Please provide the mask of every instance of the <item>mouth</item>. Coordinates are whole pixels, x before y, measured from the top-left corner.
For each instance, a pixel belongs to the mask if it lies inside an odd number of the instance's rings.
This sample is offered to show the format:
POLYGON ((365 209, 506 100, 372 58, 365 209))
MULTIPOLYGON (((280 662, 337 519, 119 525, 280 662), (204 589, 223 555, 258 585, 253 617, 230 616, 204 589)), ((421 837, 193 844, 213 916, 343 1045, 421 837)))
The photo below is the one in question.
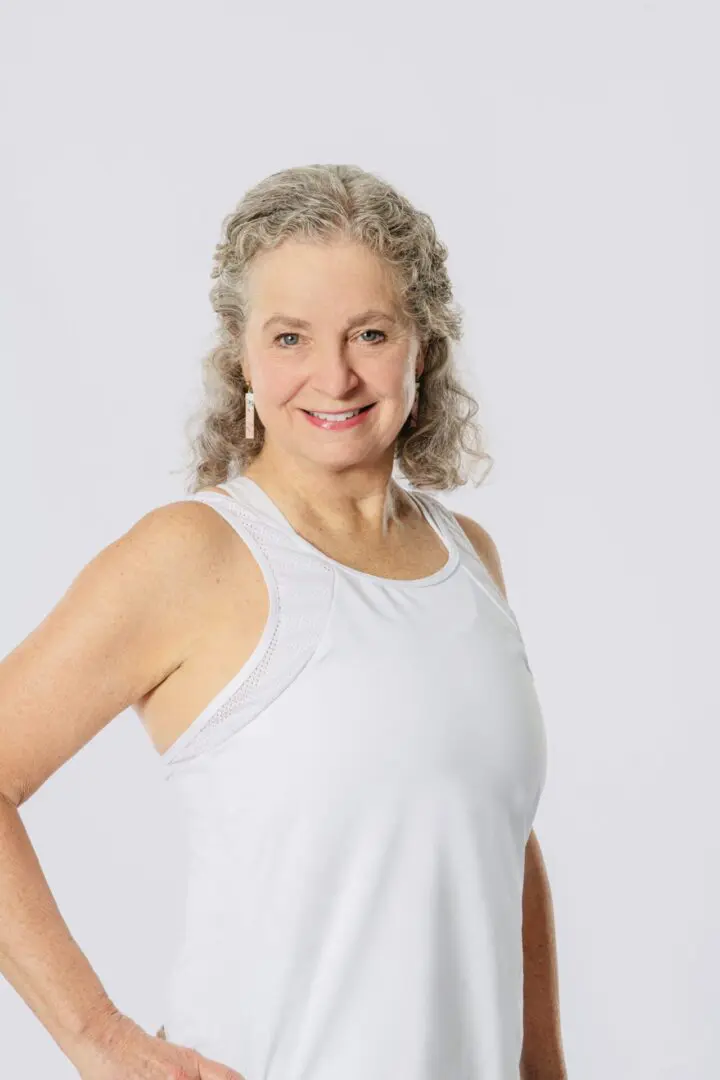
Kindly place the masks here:
POLYGON ((347 410, 334 412, 302 410, 312 425, 326 431, 342 431, 362 425, 367 415, 377 403, 373 402, 367 405, 347 410))
POLYGON ((370 404, 350 409, 333 411, 325 410, 314 410, 302 409, 306 414, 317 417, 321 419, 326 417, 335 419, 359 414, 367 411, 373 407, 375 402, 370 403, 370 404))

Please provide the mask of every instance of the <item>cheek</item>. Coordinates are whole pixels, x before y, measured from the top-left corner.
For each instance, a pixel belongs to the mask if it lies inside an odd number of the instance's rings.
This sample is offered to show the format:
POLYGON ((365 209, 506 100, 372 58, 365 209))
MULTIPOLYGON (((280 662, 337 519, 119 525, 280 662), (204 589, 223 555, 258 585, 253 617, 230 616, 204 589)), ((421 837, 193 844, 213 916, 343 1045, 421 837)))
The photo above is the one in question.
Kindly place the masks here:
POLYGON ((271 369, 266 369, 260 378, 256 379, 256 389, 258 394, 266 404, 272 407, 279 407, 291 401, 302 387, 303 383, 297 372, 293 373, 287 370, 271 369))
POLYGON ((414 380, 409 379, 405 369, 391 371, 387 370, 383 372, 381 377, 375 382, 375 386, 383 396, 393 400, 399 405, 403 403, 405 399, 414 392, 414 380))
POLYGON ((401 400, 409 393, 408 386, 414 386, 414 378, 408 374, 408 368, 406 354, 404 353, 394 358, 386 356, 366 366, 364 373, 364 378, 367 385, 377 391, 381 396, 401 400))

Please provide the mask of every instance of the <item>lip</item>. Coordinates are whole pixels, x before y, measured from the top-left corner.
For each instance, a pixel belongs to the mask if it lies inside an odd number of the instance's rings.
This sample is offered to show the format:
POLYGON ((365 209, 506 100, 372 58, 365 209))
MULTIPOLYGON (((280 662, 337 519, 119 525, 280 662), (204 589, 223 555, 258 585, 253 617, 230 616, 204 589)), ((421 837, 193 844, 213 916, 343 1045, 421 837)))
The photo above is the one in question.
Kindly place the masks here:
MULTIPOLYGON (((360 427, 366 423, 376 401, 367 406, 356 407, 362 410, 349 418, 332 419, 339 414, 333 413, 324 418, 317 417, 307 410, 303 410, 309 423, 319 429, 328 432, 343 432, 350 429, 360 427)), ((349 412, 355 410, 344 410, 349 412)))
POLYGON ((306 409, 301 410, 307 413, 316 412, 320 412, 329 415, 342 415, 347 412, 354 411, 357 409, 361 409, 366 408, 370 405, 375 404, 375 401, 358 406, 349 406, 344 409, 335 410, 319 409, 314 410, 306 409))

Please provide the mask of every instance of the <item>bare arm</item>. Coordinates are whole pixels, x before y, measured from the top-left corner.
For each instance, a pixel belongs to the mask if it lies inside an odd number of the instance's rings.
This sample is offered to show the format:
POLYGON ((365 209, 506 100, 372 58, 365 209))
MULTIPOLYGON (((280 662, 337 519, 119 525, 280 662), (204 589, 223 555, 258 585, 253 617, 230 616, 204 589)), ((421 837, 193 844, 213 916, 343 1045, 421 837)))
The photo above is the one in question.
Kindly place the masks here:
POLYGON ((197 528, 199 504, 177 503, 151 511, 118 540, 103 550, 82 570, 43 622, 0 662, 0 970, 71 1060, 87 1033, 117 1011, 88 960, 74 940, 54 900, 18 810, 51 774, 86 744, 102 728, 180 665, 186 645, 187 608, 199 577, 213 573, 207 535, 197 528))
POLYGON ((82 1039, 91 1026, 114 1008, 90 963, 72 937, 57 907, 17 809, 4 795, 0 795, 0 970, 37 1016, 65 1054, 72 1060, 78 1040, 82 1039))
MULTIPOLYGON (((561 1033, 555 932, 550 887, 539 843, 536 835, 532 829, 526 847, 523 895, 523 925, 522 930, 524 985, 524 1030, 519 1080, 567 1080, 561 1033)), ((487 531, 471 518, 459 513, 455 516, 503 594, 508 597, 497 547, 487 531)))
POLYGON ((556 947, 550 887, 538 839, 533 829, 530 834, 526 849, 523 897, 524 1019, 524 1033, 521 1061, 520 1080, 568 1080, 563 1051, 560 1020, 556 947))

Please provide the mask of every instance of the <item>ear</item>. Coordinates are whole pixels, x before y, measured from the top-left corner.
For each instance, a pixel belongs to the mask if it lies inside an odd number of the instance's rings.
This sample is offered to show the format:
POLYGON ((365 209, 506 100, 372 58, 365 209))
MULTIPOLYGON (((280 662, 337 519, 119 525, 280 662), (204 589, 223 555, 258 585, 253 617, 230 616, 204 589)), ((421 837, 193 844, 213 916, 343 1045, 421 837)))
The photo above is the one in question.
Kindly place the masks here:
POLYGON ((416 378, 420 377, 423 374, 425 366, 425 362, 428 346, 428 342, 421 339, 418 349, 416 361, 416 378))

